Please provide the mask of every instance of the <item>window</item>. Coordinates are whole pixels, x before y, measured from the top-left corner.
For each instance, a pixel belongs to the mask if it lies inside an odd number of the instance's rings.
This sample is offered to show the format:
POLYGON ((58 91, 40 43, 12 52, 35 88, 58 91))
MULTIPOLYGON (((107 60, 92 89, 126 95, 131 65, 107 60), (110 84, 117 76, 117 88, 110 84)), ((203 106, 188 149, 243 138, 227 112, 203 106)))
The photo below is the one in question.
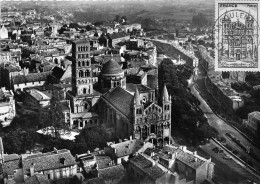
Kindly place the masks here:
POLYGON ((81 66, 81 62, 79 60, 78 62, 78 66, 80 67, 81 66))
POLYGON ((90 66, 88 65, 90 64, 88 60, 86 63, 86 66, 90 66))
POLYGON ((86 90, 87 92, 86 88, 83 88, 83 94, 86 94, 86 90))
POLYGON ((78 47, 78 51, 80 51, 80 47, 78 47))
POLYGON ((92 125, 92 120, 88 121, 90 122, 90 125, 92 125))
POLYGON ((85 66, 85 61, 82 61, 82 66, 85 66))
POLYGON ((81 54, 78 54, 78 59, 81 59, 81 54))

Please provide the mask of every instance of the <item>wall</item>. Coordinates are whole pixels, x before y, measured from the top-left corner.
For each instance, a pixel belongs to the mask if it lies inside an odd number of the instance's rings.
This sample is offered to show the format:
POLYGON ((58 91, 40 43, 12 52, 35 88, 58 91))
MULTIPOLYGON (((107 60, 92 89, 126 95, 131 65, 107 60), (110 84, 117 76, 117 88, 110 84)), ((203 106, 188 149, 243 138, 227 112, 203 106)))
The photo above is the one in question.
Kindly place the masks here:
POLYGON ((39 86, 43 86, 45 82, 46 81, 35 81, 37 82, 32 82, 19 84, 15 84, 13 85, 14 87, 14 91, 15 93, 17 89, 21 89, 22 92, 24 88, 32 87, 39 86))

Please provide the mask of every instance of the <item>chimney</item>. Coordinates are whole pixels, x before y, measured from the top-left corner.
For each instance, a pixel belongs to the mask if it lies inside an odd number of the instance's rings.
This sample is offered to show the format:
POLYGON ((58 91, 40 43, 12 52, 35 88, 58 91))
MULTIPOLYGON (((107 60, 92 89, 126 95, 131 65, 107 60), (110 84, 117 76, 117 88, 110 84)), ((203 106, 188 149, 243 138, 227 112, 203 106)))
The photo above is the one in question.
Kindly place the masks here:
POLYGON ((155 153, 153 152, 151 152, 151 157, 155 156, 155 153))
POLYGON ((177 156, 177 152, 171 154, 171 159, 175 159, 177 156))
POLYGON ((57 155, 58 151, 54 146, 53 150, 55 154, 56 153, 57 155))
POLYGON ((152 161, 152 167, 156 166, 155 165, 155 161, 153 159, 152 161))
POLYGON ((34 168, 35 164, 33 163, 31 163, 30 170, 30 176, 33 176, 34 174, 34 168))
POLYGON ((196 156, 197 156, 197 151, 194 151, 193 155, 196 156))
POLYGON ((187 147, 185 146, 183 146, 183 151, 186 152, 187 151, 187 147))

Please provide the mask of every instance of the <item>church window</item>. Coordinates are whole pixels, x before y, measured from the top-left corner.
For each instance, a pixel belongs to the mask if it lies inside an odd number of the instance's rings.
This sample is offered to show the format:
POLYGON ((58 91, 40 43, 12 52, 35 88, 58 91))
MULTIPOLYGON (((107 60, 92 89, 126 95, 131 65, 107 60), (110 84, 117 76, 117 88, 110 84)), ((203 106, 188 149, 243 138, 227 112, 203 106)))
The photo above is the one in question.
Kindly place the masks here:
POLYGON ((83 77, 83 71, 81 69, 79 72, 79 77, 83 77))
POLYGON ((90 72, 91 71, 87 70, 85 72, 86 77, 90 77, 90 72))

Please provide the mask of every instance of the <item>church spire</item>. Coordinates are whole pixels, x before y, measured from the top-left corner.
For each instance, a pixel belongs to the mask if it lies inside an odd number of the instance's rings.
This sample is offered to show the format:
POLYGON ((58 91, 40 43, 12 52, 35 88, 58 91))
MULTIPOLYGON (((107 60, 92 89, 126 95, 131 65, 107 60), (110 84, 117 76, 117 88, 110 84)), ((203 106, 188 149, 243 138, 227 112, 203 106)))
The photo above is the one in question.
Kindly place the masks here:
POLYGON ((163 94, 162 92, 163 97, 162 95, 162 101, 165 102, 169 102, 169 96, 166 85, 164 83, 163 94))
POLYGON ((137 86, 134 94, 134 104, 138 105, 137 106, 141 105, 140 100, 140 96, 137 86))

